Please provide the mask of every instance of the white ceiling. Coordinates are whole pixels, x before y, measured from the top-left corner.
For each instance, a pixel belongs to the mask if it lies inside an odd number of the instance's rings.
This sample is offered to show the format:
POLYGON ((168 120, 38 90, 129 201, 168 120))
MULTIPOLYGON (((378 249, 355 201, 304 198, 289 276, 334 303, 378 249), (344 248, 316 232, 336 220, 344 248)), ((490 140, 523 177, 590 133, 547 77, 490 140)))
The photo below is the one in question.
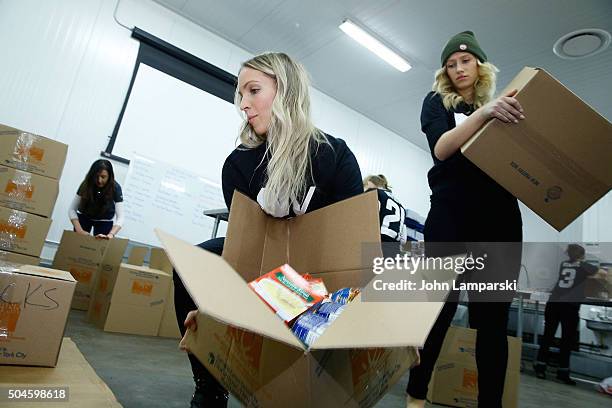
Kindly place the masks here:
POLYGON ((547 70, 608 119, 612 121, 612 47, 597 55, 579 60, 563 60, 553 54, 552 49, 556 40, 565 34, 582 28, 600 28, 612 33, 612 0, 432 0, 426 1, 382 0, 154 0, 253 54, 269 51, 283 51, 301 61, 306 67, 316 88, 421 147, 427 149, 426 141, 420 131, 419 118, 422 99, 431 87, 434 71, 438 68, 441 49, 450 36, 468 29, 473 31, 491 61, 500 69, 497 89, 502 89, 523 66, 538 66, 547 70), (347 37, 337 26, 347 17, 367 28, 406 57, 414 67, 404 74, 396 70, 347 37))

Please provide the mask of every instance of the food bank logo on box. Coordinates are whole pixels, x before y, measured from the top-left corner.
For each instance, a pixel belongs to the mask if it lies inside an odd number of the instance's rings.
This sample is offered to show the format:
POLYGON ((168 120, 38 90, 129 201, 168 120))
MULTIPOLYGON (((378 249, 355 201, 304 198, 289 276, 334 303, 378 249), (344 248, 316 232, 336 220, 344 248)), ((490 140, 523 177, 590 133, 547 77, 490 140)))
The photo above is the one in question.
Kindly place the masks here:
POLYGON ((262 349, 263 341, 263 337, 254 333, 236 328, 228 326, 226 334, 233 342, 233 346, 238 348, 241 352, 242 356, 246 359, 250 366, 257 370, 259 369, 262 349))
POLYGON ((71 267, 69 271, 74 278, 79 282, 84 283, 90 283, 93 275, 93 271, 88 269, 71 267))
POLYGON ((0 339, 4 336, 12 334, 16 329, 17 322, 18 322, 21 310, 20 304, 16 303, 10 303, 0 302, 0 339))
POLYGON ((31 201, 34 191, 34 186, 30 184, 18 184, 11 180, 7 184, 5 189, 5 193, 6 193, 11 197, 21 199, 30 199, 31 201))
POLYGON ((381 348, 374 348, 370 349, 352 350, 350 355, 352 368, 353 385, 355 386, 363 381, 367 379, 367 374, 385 360, 385 349, 381 348))
POLYGON ((145 281, 138 280, 134 280, 132 284, 131 292, 134 294, 149 296, 152 296, 153 284, 145 281))
POLYGON ((24 239, 26 235, 27 231, 27 227, 24 225, 16 225, 9 220, 0 220, 0 234, 8 234, 9 236, 13 236, 20 239, 24 239))

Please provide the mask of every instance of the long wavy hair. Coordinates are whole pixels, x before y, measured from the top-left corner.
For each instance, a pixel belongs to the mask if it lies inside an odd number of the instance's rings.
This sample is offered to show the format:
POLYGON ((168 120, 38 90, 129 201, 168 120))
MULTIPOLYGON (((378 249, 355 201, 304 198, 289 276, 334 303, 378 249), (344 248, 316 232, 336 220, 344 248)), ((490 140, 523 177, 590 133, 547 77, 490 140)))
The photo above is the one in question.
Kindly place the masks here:
MULTIPOLYGON (((477 58, 478 70, 478 77, 474 85, 474 99, 473 104, 476 109, 486 104, 493 98, 496 88, 496 73, 500 71, 494 65, 489 62, 480 62, 477 58)), ((446 71, 446 67, 443 67, 435 72, 435 80, 432 87, 433 91, 441 95, 444 107, 448 110, 456 109, 459 104, 464 101, 463 97, 458 93, 453 84, 446 71)))
MULTIPOLYGON (((315 127, 311 120, 309 86, 309 77, 303 66, 283 53, 263 53, 243 63, 241 69, 247 67, 261 72, 276 80, 277 92, 272 104, 271 120, 268 131, 263 135, 257 135, 246 119, 241 126, 239 138, 245 148, 255 148, 267 141, 265 156, 269 158, 266 171, 266 185, 264 193, 264 206, 272 206, 276 202, 283 204, 297 202, 303 197, 308 186, 308 175, 312 176, 311 149, 317 149, 321 143, 329 143, 324 133, 315 127)), ((239 110, 241 98, 237 88, 234 96, 235 104, 239 110)))
POLYGON ((99 159, 92 164, 85 178, 81 184, 78 191, 81 198, 80 206, 79 209, 92 208, 97 211, 101 210, 105 205, 113 200, 115 189, 115 181, 113 167, 110 161, 103 159, 99 159), (99 172, 104 170, 107 170, 109 176, 106 184, 101 190, 102 201, 96 200, 97 190, 99 190, 96 183, 96 179, 99 172))

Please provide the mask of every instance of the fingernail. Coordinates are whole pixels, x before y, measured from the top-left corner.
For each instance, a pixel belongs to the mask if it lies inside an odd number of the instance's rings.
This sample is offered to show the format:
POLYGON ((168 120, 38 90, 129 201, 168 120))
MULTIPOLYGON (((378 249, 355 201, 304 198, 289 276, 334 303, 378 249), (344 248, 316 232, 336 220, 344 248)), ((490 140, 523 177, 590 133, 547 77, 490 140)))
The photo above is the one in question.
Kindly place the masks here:
POLYGON ((520 115, 520 119, 525 119, 525 116, 524 115, 520 115))
POLYGON ((515 118, 514 123, 518 124, 518 119, 517 121, 515 118))

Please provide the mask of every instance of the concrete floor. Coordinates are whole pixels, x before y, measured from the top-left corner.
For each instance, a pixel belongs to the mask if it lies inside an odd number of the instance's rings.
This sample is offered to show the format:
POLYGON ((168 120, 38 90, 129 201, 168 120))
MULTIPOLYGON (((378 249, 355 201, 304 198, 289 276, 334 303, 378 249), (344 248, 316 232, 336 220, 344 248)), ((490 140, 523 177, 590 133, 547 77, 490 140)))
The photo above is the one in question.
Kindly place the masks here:
MULTIPOLYGON (((103 332, 85 321, 85 312, 72 310, 70 314, 65 336, 71 338, 97 373, 111 389, 121 404, 128 408, 135 407, 159 408, 187 407, 193 390, 193 383, 188 361, 184 353, 178 350, 178 341, 173 339, 116 334, 103 332)), ((612 406, 612 397, 597 393, 593 384, 581 382, 575 387, 566 386, 550 380, 540 380, 534 377, 531 365, 527 363, 525 372, 521 374, 521 380, 519 404, 520 408, 574 407, 579 406, 584 408, 612 406)), ((375 407, 378 408, 396 408, 405 407, 405 399, 404 388, 408 378, 406 374, 375 407)), ((236 400, 231 398, 229 408, 239 408, 243 406, 236 400)))

